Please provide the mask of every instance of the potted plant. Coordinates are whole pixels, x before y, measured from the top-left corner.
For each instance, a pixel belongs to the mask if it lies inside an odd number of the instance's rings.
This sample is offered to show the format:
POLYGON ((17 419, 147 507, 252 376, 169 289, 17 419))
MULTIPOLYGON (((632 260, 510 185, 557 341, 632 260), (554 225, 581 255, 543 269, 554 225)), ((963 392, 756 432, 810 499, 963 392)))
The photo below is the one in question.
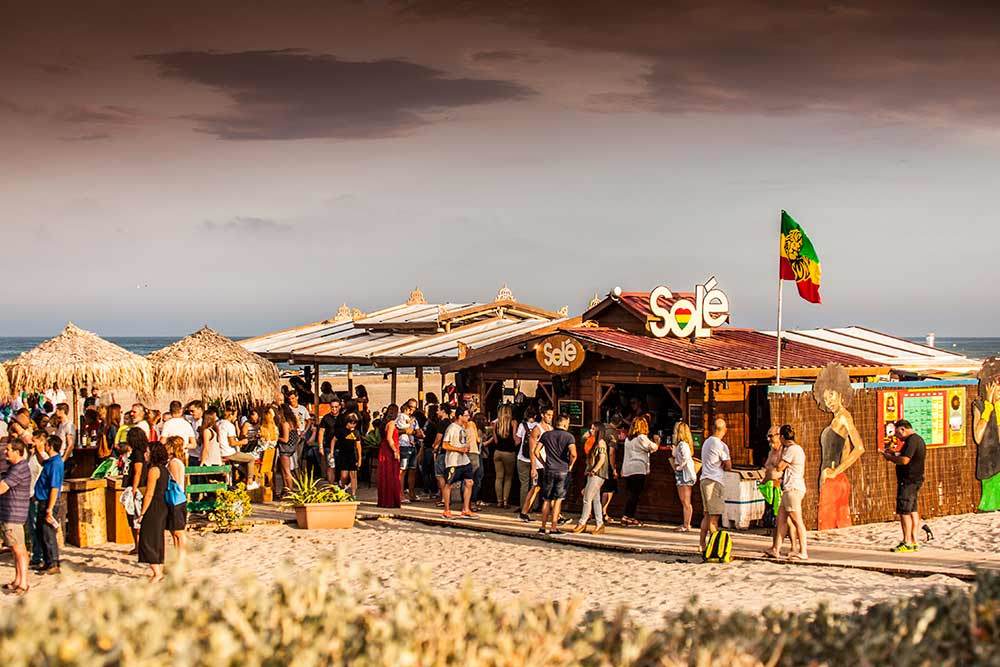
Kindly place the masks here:
POLYGON ((284 498, 284 504, 295 509, 298 528, 305 529, 349 528, 353 527, 359 502, 347 491, 337 486, 329 485, 307 474, 303 477, 294 479, 293 490, 284 498))

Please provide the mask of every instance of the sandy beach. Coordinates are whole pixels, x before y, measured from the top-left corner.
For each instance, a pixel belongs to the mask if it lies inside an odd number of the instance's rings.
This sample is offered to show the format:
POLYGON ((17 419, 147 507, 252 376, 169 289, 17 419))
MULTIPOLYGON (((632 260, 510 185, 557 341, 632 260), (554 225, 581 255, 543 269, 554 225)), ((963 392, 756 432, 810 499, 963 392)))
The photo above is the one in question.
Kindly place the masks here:
MULTIPOLYGON (((800 566, 779 563, 739 562, 724 565, 704 564, 676 557, 614 553, 519 538, 423 525, 404 520, 361 521, 349 531, 303 531, 287 525, 257 525, 246 533, 190 535, 189 575, 227 581, 247 575, 265 580, 276 575, 301 572, 337 560, 362 566, 382 582, 382 595, 392 595, 417 568, 426 571, 439 588, 450 591, 468 582, 484 593, 502 599, 520 597, 537 600, 578 598, 588 609, 614 610, 623 605, 638 617, 656 617, 679 610, 695 595, 703 606, 721 609, 755 611, 768 605, 788 609, 810 608, 824 601, 838 611, 917 594, 937 586, 965 586, 961 581, 945 576, 906 578, 845 568, 800 566)), ((120 585, 144 585, 146 569, 127 554, 128 546, 108 545, 85 549, 66 547, 62 576, 32 577, 33 595, 65 596, 82 591, 120 585)), ((0 556, 0 580, 13 577, 10 555, 0 556)), ((3 595, 0 605, 11 605, 17 598, 3 595)))
MULTIPOLYGON (((931 542, 926 542, 923 530, 918 530, 918 537, 922 543, 935 548, 977 553, 997 554, 997 546, 1000 542, 1000 512, 946 516, 926 520, 935 538, 931 542)), ((855 546, 869 548, 874 544, 892 545, 899 541, 900 533, 899 523, 889 522, 862 525, 812 533, 813 544, 855 546)))

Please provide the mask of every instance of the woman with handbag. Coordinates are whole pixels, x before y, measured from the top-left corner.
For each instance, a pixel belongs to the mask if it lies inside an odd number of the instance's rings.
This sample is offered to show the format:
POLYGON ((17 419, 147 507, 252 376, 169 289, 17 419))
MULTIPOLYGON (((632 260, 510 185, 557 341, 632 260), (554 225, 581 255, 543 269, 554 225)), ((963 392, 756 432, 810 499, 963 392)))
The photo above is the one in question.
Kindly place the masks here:
POLYGON ((184 458, 187 454, 184 439, 178 436, 169 436, 164 443, 168 451, 169 459, 167 465, 168 479, 166 493, 167 514, 166 521, 166 530, 170 532, 173 543, 177 553, 177 567, 179 572, 183 572, 186 551, 185 536, 187 510, 186 507, 187 499, 185 491, 185 471, 184 458))
POLYGON ((674 471, 678 496, 682 506, 683 518, 683 523, 679 530, 681 532, 690 532, 693 509, 691 500, 692 490, 697 478, 696 464, 692 452, 693 438, 689 427, 684 421, 678 421, 674 428, 672 440, 672 447, 670 463, 674 471))

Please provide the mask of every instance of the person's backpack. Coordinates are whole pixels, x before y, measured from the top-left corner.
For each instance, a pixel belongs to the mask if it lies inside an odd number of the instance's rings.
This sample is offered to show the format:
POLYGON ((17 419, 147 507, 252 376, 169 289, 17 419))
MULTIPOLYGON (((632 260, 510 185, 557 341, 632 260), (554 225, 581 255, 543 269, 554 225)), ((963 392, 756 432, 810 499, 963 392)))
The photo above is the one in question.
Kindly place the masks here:
POLYGON ((719 530, 711 534, 706 544, 704 555, 705 562, 716 563, 729 563, 732 559, 732 540, 730 534, 724 530, 719 530))

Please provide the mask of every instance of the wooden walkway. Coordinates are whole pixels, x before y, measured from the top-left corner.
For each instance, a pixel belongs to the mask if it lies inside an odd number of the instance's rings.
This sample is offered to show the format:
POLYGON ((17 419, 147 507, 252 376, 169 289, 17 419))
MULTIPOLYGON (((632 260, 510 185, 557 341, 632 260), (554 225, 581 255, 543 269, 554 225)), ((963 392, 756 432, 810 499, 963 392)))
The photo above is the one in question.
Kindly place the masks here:
MULTIPOLYGON (((700 560, 698 532, 680 533, 674 527, 648 524, 641 528, 625 528, 612 524, 607 526, 605 535, 563 533, 556 536, 547 536, 539 533, 540 522, 522 523, 512 511, 491 508, 481 513, 479 519, 445 519, 440 516, 440 509, 427 502, 406 505, 398 509, 378 508, 373 502, 363 501, 358 513, 359 520, 391 518, 454 529, 477 531, 529 539, 557 542, 578 547, 630 553, 656 554, 678 560, 700 560)), ((779 561, 810 567, 839 567, 860 569, 901 576, 920 576, 943 575, 969 581, 975 577, 975 569, 1000 569, 1000 555, 978 554, 923 546, 917 553, 895 554, 888 551, 889 545, 879 545, 864 549, 852 546, 817 545, 810 547, 810 561, 779 561)), ((770 546, 770 537, 734 530, 733 560, 768 561, 761 553, 770 546)), ((275 504, 262 506, 256 504, 254 519, 271 523, 279 521, 294 521, 294 513, 275 504)), ((571 529, 574 524, 569 522, 563 529, 571 529)))
MULTIPOLYGON (((482 531, 522 538, 555 541, 581 547, 633 553, 648 553, 692 560, 700 560, 699 537, 698 532, 681 533, 672 527, 648 524, 641 528, 625 528, 615 525, 607 526, 605 535, 596 536, 566 533, 556 536, 546 536, 538 533, 540 522, 523 523, 510 511, 488 510, 480 514, 480 519, 443 519, 439 509, 426 503, 407 505, 399 509, 389 510, 364 503, 358 512, 363 518, 390 517, 457 529, 482 531)), ((888 551, 888 546, 869 549, 818 545, 810 548, 810 561, 794 563, 816 567, 848 567, 906 576, 944 575, 967 580, 974 578, 974 568, 1000 569, 1000 556, 964 552, 926 547, 915 553, 897 555, 888 551)), ((766 536, 737 531, 733 533, 734 542, 733 559, 768 561, 762 554, 772 541, 766 536)))

